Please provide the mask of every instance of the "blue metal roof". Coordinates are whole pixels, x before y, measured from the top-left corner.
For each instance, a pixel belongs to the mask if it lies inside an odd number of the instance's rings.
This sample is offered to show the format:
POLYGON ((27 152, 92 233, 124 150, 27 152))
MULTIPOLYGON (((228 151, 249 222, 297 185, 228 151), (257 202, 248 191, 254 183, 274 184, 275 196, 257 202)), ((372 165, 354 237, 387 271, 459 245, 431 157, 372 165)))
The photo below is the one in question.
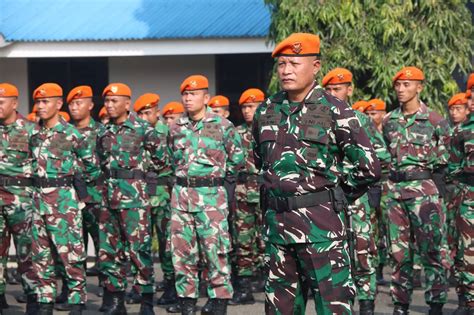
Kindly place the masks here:
POLYGON ((265 37, 268 33, 270 22, 270 15, 269 8, 264 4, 264 0, 0 0, 0 32, 7 42, 56 41, 97 41, 198 38, 224 38, 265 37))

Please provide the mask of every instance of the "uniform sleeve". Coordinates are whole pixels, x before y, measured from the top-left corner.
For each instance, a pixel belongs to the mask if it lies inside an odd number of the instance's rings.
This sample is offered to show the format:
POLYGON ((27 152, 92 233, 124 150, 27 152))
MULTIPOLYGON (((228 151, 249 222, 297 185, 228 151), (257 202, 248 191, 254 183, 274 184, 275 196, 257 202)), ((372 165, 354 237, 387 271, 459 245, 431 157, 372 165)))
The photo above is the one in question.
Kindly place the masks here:
POLYGON ((98 179, 101 173, 99 159, 94 148, 94 144, 81 135, 77 136, 77 144, 75 148, 75 153, 78 158, 82 163, 85 177, 88 182, 90 182, 98 179))
POLYGON ((448 150, 450 146, 450 135, 449 126, 448 122, 443 118, 435 127, 436 142, 436 146, 434 149, 436 153, 436 160, 434 166, 434 170, 445 168, 447 167, 449 158, 449 154, 448 150))
POLYGON ((260 135, 259 130, 259 123, 258 123, 260 115, 260 106, 256 111, 253 119, 252 128, 252 138, 251 147, 253 151, 254 159, 256 168, 260 171, 261 171, 262 165, 262 158, 260 153, 259 138, 260 135))
POLYGON ((243 167, 244 155, 241 138, 235 127, 229 125, 224 133, 224 144, 227 155, 226 172, 226 176, 236 176, 240 169, 243 167))
POLYGON ((167 144, 168 130, 161 132, 156 129, 152 128, 151 126, 147 126, 145 136, 145 149, 149 154, 151 161, 151 168, 158 172, 168 167, 170 162, 169 156, 169 152, 167 144))
POLYGON ((342 187, 349 198, 356 198, 368 190, 368 186, 376 182, 380 179, 380 163, 376 156, 375 152, 366 133, 361 126, 359 121, 351 109, 346 106, 339 106, 334 113, 336 142, 342 151, 343 161, 345 157, 351 163, 352 167, 347 170, 347 176, 342 184, 342 187))
POLYGON ((379 160, 382 166, 388 165, 390 162, 390 154, 388 150, 383 137, 382 134, 377 131, 375 126, 371 123, 372 129, 371 127, 372 131, 371 141, 377 157, 379 160))
POLYGON ((448 179, 452 179, 461 173, 463 168, 462 164, 463 160, 463 147, 464 147, 461 129, 456 127, 451 138, 450 147, 450 154, 448 164, 448 179))

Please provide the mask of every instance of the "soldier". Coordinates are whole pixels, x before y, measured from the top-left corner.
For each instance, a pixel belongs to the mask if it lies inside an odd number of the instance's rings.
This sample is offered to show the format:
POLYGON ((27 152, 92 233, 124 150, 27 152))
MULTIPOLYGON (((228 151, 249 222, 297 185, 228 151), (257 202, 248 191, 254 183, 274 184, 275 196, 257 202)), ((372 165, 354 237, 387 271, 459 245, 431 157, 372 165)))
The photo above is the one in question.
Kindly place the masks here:
POLYGON ((0 130, 1 134, 0 151, 0 240, 2 246, 0 258, 0 273, 2 277, 0 283, 0 315, 3 308, 8 308, 5 297, 5 291, 6 285, 3 276, 7 261, 10 243, 10 236, 13 236, 18 260, 18 270, 21 277, 23 290, 27 298, 27 314, 34 314, 37 309, 36 296, 34 291, 35 275, 32 267, 31 254, 31 232, 32 216, 31 195, 32 178, 31 155, 28 141, 34 127, 33 123, 29 122, 17 112, 18 100, 19 93, 16 87, 7 83, 0 83, 0 130))
MULTIPOLYGON (((458 295, 459 305, 454 314, 457 315, 469 315, 474 314, 474 259, 473 254, 474 222, 473 211, 472 207, 474 198, 474 161, 473 157, 474 147, 474 116, 470 114, 467 120, 455 127, 451 143, 451 152, 449 164, 449 169, 450 177, 459 180, 461 192, 461 205, 455 216, 457 231, 458 252, 457 252, 454 266, 457 283, 456 291, 458 295)), ((472 104, 472 93, 474 90, 474 74, 471 74, 467 87, 468 105, 472 104)))
POLYGON ((392 299, 395 305, 394 314, 408 314, 409 304, 411 299, 413 272, 413 251, 418 252, 426 274, 426 289, 425 298, 430 307, 430 314, 442 314, 442 308, 447 299, 446 277, 440 247, 442 243, 444 221, 442 207, 439 198, 439 191, 433 180, 433 173, 443 174, 447 165, 448 155, 446 147, 449 140, 447 122, 438 114, 430 110, 418 97, 423 88, 424 73, 416 67, 405 67, 394 76, 393 83, 400 106, 385 117, 383 123, 383 134, 391 155, 387 208, 388 213, 390 254, 393 264, 391 288, 392 299))
MULTIPOLYGON (((95 121, 91 116, 91 112, 94 107, 92 90, 90 86, 78 86, 71 90, 67 97, 67 101, 70 113, 74 121, 75 126, 89 144, 89 145, 96 153, 97 136, 100 130, 103 130, 103 125, 95 121)), ((82 209, 83 216, 84 242, 87 253, 88 239, 89 233, 94 244, 96 259, 96 265, 85 272, 89 276, 99 276, 98 266, 99 230, 99 217, 102 201, 103 177, 97 181, 87 183, 87 192, 89 197, 86 201, 86 207, 82 209)), ((101 282, 100 276, 99 281, 101 282)))
MULTIPOLYGON (((372 212, 371 205, 377 201, 372 202, 371 194, 366 193, 359 197, 350 208, 352 219, 352 228, 355 234, 355 242, 354 246, 355 256, 353 274, 360 306, 359 308, 360 314, 374 314, 374 303, 376 291, 375 264, 376 246, 375 237, 376 231, 373 227, 377 221, 375 214, 375 208, 372 212)), ((347 103, 353 91, 352 82, 352 74, 349 70, 342 68, 335 68, 325 75, 322 81, 322 85, 329 94, 347 103)), ((389 159, 389 155, 385 147, 382 135, 378 133, 373 122, 359 110, 365 110, 370 104, 370 102, 357 104, 355 114, 374 147, 377 156, 379 160, 382 158, 389 159)), ((376 193, 374 199, 381 195, 376 193)))
POLYGON ((178 102, 170 102, 165 105, 162 110, 162 114, 164 121, 168 127, 182 116, 184 112, 184 108, 182 104, 178 102))
MULTIPOLYGON (((164 292, 161 297, 157 300, 157 305, 164 305, 177 303, 177 296, 175 286, 174 271, 172 261, 172 254, 169 247, 166 245, 170 235, 170 189, 172 171, 170 167, 156 173, 152 170, 146 175, 149 180, 149 191, 151 207, 151 211, 152 227, 155 227, 159 243, 159 256, 164 279, 164 292)), ((137 113, 139 117, 149 122, 154 127, 162 142, 166 143, 169 130, 167 126, 159 120, 159 113, 158 104, 160 99, 159 95, 151 93, 146 93, 138 98, 134 105, 134 109, 137 113)))
POLYGON ((100 110, 98 115, 99 119, 103 125, 107 124, 109 122, 110 118, 107 112, 105 107, 102 107, 100 110))
POLYGON ((220 95, 216 95, 210 99, 208 105, 214 113, 224 118, 228 118, 230 115, 230 109, 229 111, 230 102, 228 98, 224 96, 220 95))
POLYGON ((203 251, 208 272, 208 289, 209 303, 203 308, 202 313, 217 314, 225 314, 228 300, 232 298, 233 290, 230 280, 230 268, 228 257, 230 246, 228 227, 228 209, 227 194, 223 184, 226 179, 236 175, 243 160, 243 155, 240 137, 231 122, 211 112, 206 106, 209 100, 207 77, 194 75, 185 79, 181 85, 180 89, 186 114, 170 126, 170 144, 173 152, 172 161, 176 182, 172 192, 171 209, 171 247, 176 278, 176 285, 182 314, 193 314, 198 295, 199 281, 198 272, 199 252, 203 251))
POLYGON ((354 296, 354 289, 350 269, 345 219, 347 207, 346 194, 350 203, 366 191, 367 187, 379 178, 379 163, 367 137, 353 111, 342 101, 330 95, 314 83, 314 77, 320 70, 320 41, 317 35, 302 33, 294 33, 277 45, 272 54, 277 60, 277 71, 282 91, 270 97, 257 109, 253 124, 254 150, 256 166, 262 169, 264 182, 261 193, 261 205, 264 212, 266 251, 269 274, 267 280, 265 309, 267 314, 304 314, 303 287, 310 286, 318 314, 351 314, 351 302, 354 296), (345 156, 354 165, 347 177, 343 178, 342 160, 345 156))
POLYGON ((264 99, 264 93, 258 89, 252 88, 243 92, 239 100, 245 123, 236 128, 241 137, 244 150, 244 157, 245 165, 243 170, 238 174, 236 190, 235 191, 237 204, 233 220, 229 223, 234 225, 232 229, 233 233, 232 237, 235 254, 235 271, 237 278, 235 292, 230 304, 234 305, 243 304, 253 304, 255 301, 252 292, 251 281, 251 277, 256 275, 257 270, 263 271, 263 263, 264 245, 261 237, 262 221, 262 214, 259 205, 259 171, 255 166, 252 145, 252 125, 255 112, 258 106, 264 99))
POLYGON ((99 223, 100 244, 99 249, 99 268, 105 276, 104 287, 103 306, 100 308, 108 314, 126 314, 124 299, 126 285, 126 250, 130 258, 135 275, 133 285, 137 287, 142 297, 140 315, 154 314, 153 307, 154 282, 153 263, 151 253, 151 215, 147 192, 146 173, 150 168, 158 173, 168 165, 168 156, 166 150, 166 144, 163 140, 147 122, 137 117, 135 113, 129 112, 130 106, 131 90, 127 85, 120 83, 111 83, 103 90, 104 103, 111 120, 105 127, 104 131, 99 133, 97 149, 102 168, 105 173, 105 203, 106 209, 101 212, 99 223))
POLYGON ((382 124, 383 118, 386 114, 386 106, 385 102, 376 98, 368 101, 364 111, 372 120, 375 126, 377 134, 381 137, 383 148, 381 152, 377 147, 376 143, 374 143, 374 148, 381 163, 381 168, 382 172, 380 182, 377 187, 381 193, 379 205, 375 207, 375 215, 374 230, 376 230, 375 239, 377 250, 377 256, 375 260, 377 262, 376 271, 376 279, 377 285, 386 285, 387 283, 383 276, 383 269, 387 262, 388 253, 387 250, 387 216, 386 212, 387 190, 386 182, 388 179, 390 156, 383 141, 382 128, 382 124))
POLYGON ((68 302, 72 307, 70 314, 81 314, 86 300, 86 282, 84 269, 85 255, 82 230, 82 213, 80 209, 84 206, 80 199, 85 197, 83 193, 86 185, 76 179, 81 176, 76 167, 77 163, 83 163, 83 171, 89 182, 96 180, 100 174, 98 162, 92 148, 76 128, 66 122, 58 113, 63 104, 62 97, 62 89, 59 85, 52 83, 45 83, 37 88, 32 95, 38 110, 37 114, 41 120, 35 129, 30 139, 30 146, 32 151, 34 180, 33 202, 32 253, 33 265, 38 277, 38 286, 36 290, 40 307, 40 314, 51 314, 56 295, 55 270, 55 262, 59 261, 64 267, 66 283, 69 291, 68 302))
POLYGON ((358 111, 362 113, 364 112, 366 107, 369 105, 367 101, 361 100, 356 102, 350 107, 355 111, 358 111))

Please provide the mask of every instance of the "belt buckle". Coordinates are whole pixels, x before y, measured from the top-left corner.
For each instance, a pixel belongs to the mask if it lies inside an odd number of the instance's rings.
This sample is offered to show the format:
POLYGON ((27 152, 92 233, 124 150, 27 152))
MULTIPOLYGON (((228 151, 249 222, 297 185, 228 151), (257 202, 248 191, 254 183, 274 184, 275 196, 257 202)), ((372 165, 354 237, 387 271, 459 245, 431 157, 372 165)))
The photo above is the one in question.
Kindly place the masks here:
POLYGON ((288 203, 287 198, 281 197, 276 197, 275 210, 280 213, 289 211, 289 207, 288 203))
POLYGON ((189 177, 188 180, 188 185, 186 186, 191 187, 197 187, 195 186, 197 182, 197 181, 196 177, 189 177))
POLYGON ((0 178, 0 186, 7 186, 7 179, 5 178, 0 178))

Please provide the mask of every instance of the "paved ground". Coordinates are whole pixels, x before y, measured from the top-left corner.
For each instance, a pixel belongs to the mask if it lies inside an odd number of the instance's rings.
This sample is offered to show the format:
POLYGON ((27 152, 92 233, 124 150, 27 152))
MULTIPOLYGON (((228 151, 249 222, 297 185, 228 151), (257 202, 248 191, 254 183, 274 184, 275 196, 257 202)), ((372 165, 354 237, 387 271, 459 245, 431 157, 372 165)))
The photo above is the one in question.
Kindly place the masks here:
MULTIPOLYGON (((251 315, 264 314, 264 294, 256 294, 256 304, 248 306, 228 306, 228 315, 251 315)), ((86 315, 103 314, 97 311, 102 301, 96 294, 99 290, 96 278, 88 277, 88 283, 89 299, 87 303, 87 310, 83 313, 86 315)), ((392 314, 393 305, 391 303, 388 286, 379 287, 379 292, 376 303, 376 315, 388 314, 392 314)), ((24 313, 25 305, 16 303, 14 296, 20 293, 21 289, 19 285, 8 285, 7 290, 7 298, 10 308, 4 312, 4 314, 13 315, 19 315, 24 313)), ((414 315, 419 314, 428 314, 428 307, 424 304, 423 290, 414 290, 413 302, 410 308, 410 314, 414 315)), ((457 300, 455 292, 452 286, 449 292, 449 300, 444 309, 444 314, 452 314, 456 308, 457 300)), ((127 305, 129 315, 133 315, 138 314, 139 309, 139 305, 127 305)), ((307 314, 315 314, 313 301, 308 302, 307 310, 307 314)), ((166 309, 156 306, 155 311, 156 314, 167 314, 166 309)), ((198 301, 198 306, 203 306, 207 300, 203 298, 198 301)), ((68 314, 67 312, 55 312, 55 315, 68 314)), ((158 273, 158 277, 162 276, 158 273)))

